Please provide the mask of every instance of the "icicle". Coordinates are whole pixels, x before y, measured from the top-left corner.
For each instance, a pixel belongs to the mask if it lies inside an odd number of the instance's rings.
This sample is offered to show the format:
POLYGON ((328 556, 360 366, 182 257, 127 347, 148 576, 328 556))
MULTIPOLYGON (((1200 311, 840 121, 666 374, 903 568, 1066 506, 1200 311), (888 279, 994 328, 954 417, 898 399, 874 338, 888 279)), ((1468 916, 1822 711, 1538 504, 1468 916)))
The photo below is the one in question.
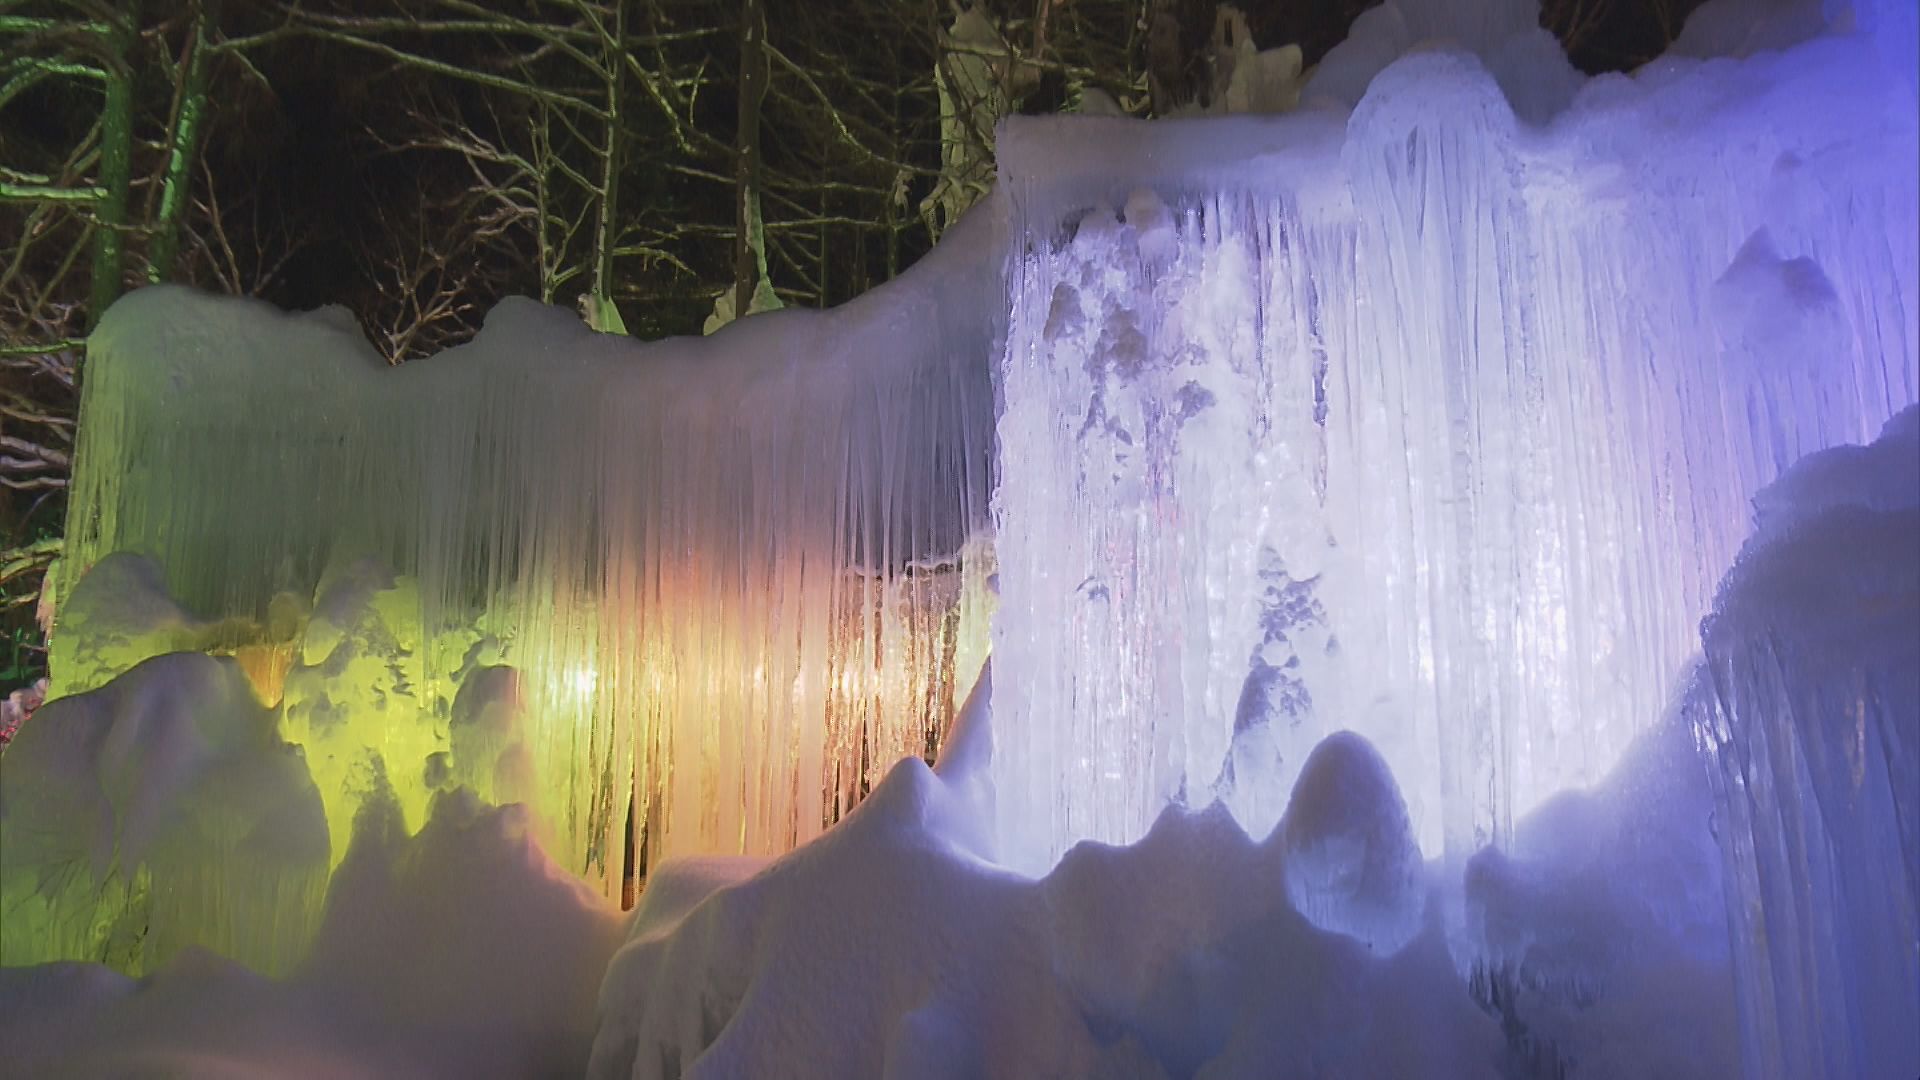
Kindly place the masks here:
POLYGON ((996 779, 1003 848, 1026 870, 1044 870, 1074 840, 1133 841, 1166 801, 1224 797, 1249 827, 1269 827, 1308 749, 1342 727, 1365 734, 1398 776, 1426 851, 1463 855, 1508 837, 1514 819, 1555 791, 1595 781, 1668 703, 1718 582, 1747 530, 1749 499, 1798 453, 1867 437, 1920 391, 1913 111, 1898 73, 1876 68, 1862 38, 1832 38, 1742 67, 1694 66, 1592 86, 1547 130, 1518 123, 1495 78, 1464 53, 1421 51, 1375 77, 1343 130, 1310 115, 1267 124, 1014 121, 999 141, 1024 244, 1009 256, 1009 338, 1001 369, 1003 478, 994 502, 1003 602, 996 624, 996 779), (1833 70, 1858 74, 1833 100, 1833 70))
MULTIPOLYGON (((618 888, 630 804, 647 854, 786 851, 837 818, 901 755, 930 753, 982 658, 989 558, 975 540, 986 514, 998 284, 978 274, 1000 235, 990 204, 902 280, 833 313, 791 312, 747 319, 710 338, 641 345, 590 333, 568 313, 509 300, 472 345, 390 371, 336 313, 301 316, 161 287, 137 292, 112 309, 91 343, 66 571, 75 579, 111 552, 144 553, 164 568, 166 590, 192 613, 241 637, 265 635, 271 615, 314 606, 285 679, 284 725, 320 776, 336 850, 378 773, 416 828, 434 789, 524 761, 538 829, 559 860, 610 890, 618 888), (477 710, 456 705, 462 682, 502 663, 517 670, 511 707, 484 723, 511 728, 475 743, 477 710)), ((55 637, 56 682, 79 689, 79 631, 55 637)))

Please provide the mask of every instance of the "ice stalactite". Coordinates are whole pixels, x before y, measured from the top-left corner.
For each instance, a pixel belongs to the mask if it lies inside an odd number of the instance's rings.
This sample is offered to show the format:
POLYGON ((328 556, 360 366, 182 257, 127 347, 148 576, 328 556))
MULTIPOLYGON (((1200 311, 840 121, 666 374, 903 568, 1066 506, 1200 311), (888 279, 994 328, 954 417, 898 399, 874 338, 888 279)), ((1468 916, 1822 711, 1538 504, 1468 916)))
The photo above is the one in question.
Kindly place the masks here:
MULTIPOLYGON (((382 771, 417 827, 429 792, 449 771, 460 680, 488 666, 515 667, 518 739, 532 772, 536 817, 558 860, 610 890, 618 887, 630 804, 645 852, 784 852, 845 812, 900 755, 928 753, 983 659, 989 555, 972 539, 985 517, 993 402, 988 376, 999 290, 989 273, 999 229, 991 205, 962 225, 922 269, 833 313, 789 312, 746 321, 711 338, 645 345, 589 332, 565 313, 509 300, 472 345, 389 370, 337 311, 298 316, 158 287, 131 295, 110 311, 91 342, 66 563, 68 584, 112 552, 139 552, 163 567, 165 590, 204 621, 243 636, 289 611, 308 620, 285 675, 285 725, 321 771, 335 834, 352 820, 356 774, 382 771)), ((53 663, 57 693, 82 676, 56 626, 53 663)))
POLYGON ((1344 125, 1324 113, 1256 125, 1019 121, 1002 133, 1002 166, 1017 208, 999 434, 1004 476, 993 505, 1004 603, 995 628, 998 814, 1013 860, 1042 870, 1076 839, 1135 840, 1165 802, 1225 796, 1250 826, 1273 820, 1258 792, 1285 792, 1317 739, 1343 727, 1367 735, 1401 779, 1422 845, 1461 856, 1509 837, 1515 817, 1554 791, 1594 781, 1666 707, 1719 581, 1747 531, 1750 498, 1800 452, 1865 439, 1920 391, 1920 261, 1912 85, 1861 35, 1837 35, 1737 65, 1678 62, 1587 83, 1547 128, 1518 121, 1494 74, 1461 52, 1423 51, 1384 68, 1344 125))

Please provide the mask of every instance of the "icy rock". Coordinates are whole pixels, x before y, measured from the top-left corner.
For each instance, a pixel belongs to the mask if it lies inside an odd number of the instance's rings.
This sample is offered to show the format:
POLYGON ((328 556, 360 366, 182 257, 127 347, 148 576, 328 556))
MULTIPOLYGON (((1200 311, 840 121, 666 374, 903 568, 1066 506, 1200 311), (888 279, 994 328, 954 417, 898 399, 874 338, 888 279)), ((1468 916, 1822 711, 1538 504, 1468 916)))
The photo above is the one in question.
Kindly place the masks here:
POLYGON ((1420 931, 1425 903, 1424 866, 1399 789, 1384 760, 1366 739, 1349 731, 1328 736, 1308 756, 1273 841, 1282 855, 1287 893, 1295 908, 1317 927, 1355 938, 1373 952, 1395 953, 1420 931))

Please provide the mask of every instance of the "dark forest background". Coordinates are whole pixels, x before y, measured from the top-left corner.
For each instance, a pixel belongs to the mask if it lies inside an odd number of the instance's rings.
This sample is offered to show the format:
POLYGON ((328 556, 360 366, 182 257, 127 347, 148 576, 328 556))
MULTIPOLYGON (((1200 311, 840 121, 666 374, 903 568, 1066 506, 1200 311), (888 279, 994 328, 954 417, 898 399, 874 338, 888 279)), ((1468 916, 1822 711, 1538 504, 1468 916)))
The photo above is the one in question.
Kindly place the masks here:
MULTIPOLYGON (((595 328, 647 338, 700 332, 740 308, 836 305, 897 274, 930 248, 951 219, 991 184, 991 124, 1004 113, 1069 111, 1095 92, 1129 114, 1152 117, 1209 105, 1238 36, 1264 49, 1297 43, 1309 67, 1343 38, 1364 0, 986 0, 968 10, 945 0, 0 0, 0 692, 31 679, 45 663, 33 612, 45 566, 58 554, 87 329, 118 294, 147 282, 175 281, 297 309, 340 303, 352 311, 375 346, 396 364, 464 341, 499 297, 522 294, 577 308, 595 328)), ((1541 19, 1587 72, 1633 68, 1664 50, 1697 0, 1547 0, 1541 19)))

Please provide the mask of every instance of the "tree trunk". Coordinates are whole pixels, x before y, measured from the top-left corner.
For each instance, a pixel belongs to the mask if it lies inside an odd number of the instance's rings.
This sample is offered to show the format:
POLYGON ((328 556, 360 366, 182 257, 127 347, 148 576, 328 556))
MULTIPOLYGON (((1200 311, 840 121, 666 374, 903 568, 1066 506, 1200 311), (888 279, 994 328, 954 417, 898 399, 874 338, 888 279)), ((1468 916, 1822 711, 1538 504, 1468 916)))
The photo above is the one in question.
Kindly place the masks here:
POLYGON ((766 270, 765 239, 760 203, 760 113, 769 75, 763 44, 766 27, 761 0, 742 0, 741 62, 737 136, 734 318, 742 318, 752 310, 753 299, 766 270))
POLYGON ((104 101, 101 120, 100 185, 102 192, 94 207, 93 261, 88 321, 91 330, 123 289, 128 196, 130 187, 133 116, 133 86, 128 54, 136 32, 138 0, 130 0, 122 10, 107 14, 104 101))
POLYGON ((611 40, 604 48, 603 64, 606 83, 606 115, 594 239, 589 303, 590 321, 596 330, 612 333, 625 333, 624 325, 611 298, 613 260, 618 237, 617 199, 622 153, 622 99, 629 0, 614 0, 611 40))
POLYGON ((196 2, 192 6, 192 16, 178 95, 178 103, 167 147, 168 156, 149 254, 147 278, 155 283, 171 278, 178 248, 182 219, 206 110, 208 41, 207 29, 218 13, 208 8, 218 1, 196 2))

